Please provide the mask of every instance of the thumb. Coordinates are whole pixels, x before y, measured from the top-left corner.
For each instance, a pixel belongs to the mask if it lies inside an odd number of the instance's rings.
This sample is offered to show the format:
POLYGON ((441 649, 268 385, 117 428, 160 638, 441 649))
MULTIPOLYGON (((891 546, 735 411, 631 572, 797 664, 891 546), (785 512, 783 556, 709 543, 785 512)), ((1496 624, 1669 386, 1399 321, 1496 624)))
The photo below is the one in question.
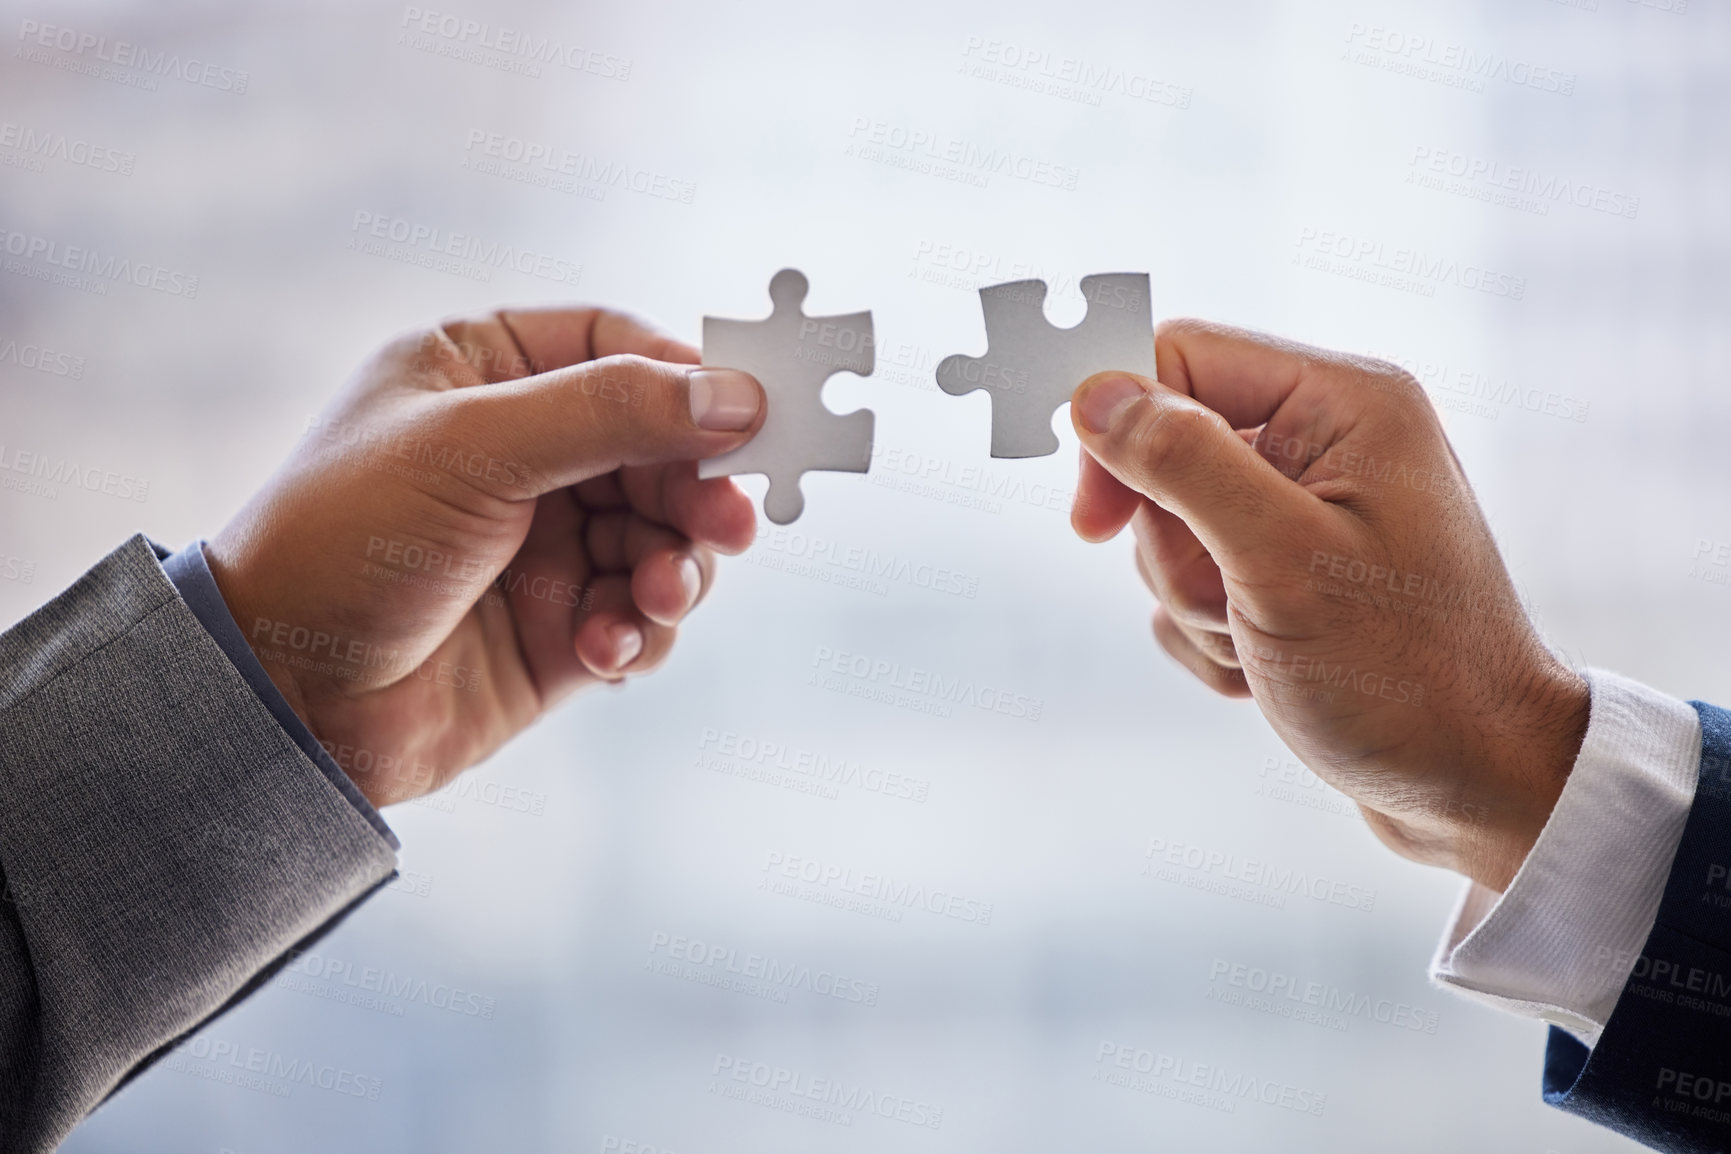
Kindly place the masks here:
POLYGON ((508 382, 455 390, 441 395, 454 436, 489 446, 518 478, 512 496, 538 495, 628 466, 703 459, 734 449, 756 434, 764 418, 767 403, 760 384, 746 372, 658 361, 621 354, 508 382))
POLYGON ((1267 569, 1268 563, 1308 548, 1324 525, 1326 504, 1274 468, 1220 415, 1190 397, 1148 378, 1112 371, 1085 380, 1073 398, 1072 419, 1085 450, 1119 481, 1182 519, 1223 569, 1243 577, 1267 569))

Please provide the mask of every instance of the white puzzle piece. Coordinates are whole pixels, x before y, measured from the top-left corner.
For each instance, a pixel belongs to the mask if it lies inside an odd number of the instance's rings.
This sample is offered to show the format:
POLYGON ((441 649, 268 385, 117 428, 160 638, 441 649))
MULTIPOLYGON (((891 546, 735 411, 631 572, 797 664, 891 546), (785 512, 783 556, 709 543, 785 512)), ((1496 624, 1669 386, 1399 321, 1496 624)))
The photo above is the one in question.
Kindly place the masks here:
POLYGON ((988 351, 981 357, 950 355, 937 366, 936 381, 947 394, 960 396, 982 388, 990 391, 992 408, 991 457, 1020 458, 1050 455, 1060 444, 1051 427, 1052 416, 1085 378, 1102 371, 1119 370, 1154 378, 1155 364, 1149 276, 1135 272, 1086 275, 1079 284, 1089 308, 1083 321, 1069 329, 1056 328, 1047 321, 1043 310, 1048 287, 1043 280, 1025 280, 980 288, 988 351))
POLYGON ((774 309, 765 321, 703 318, 702 364, 707 367, 739 369, 755 376, 765 390, 769 407, 764 424, 753 440, 736 450, 699 462, 700 478, 762 473, 770 479, 763 510, 772 523, 787 524, 802 514, 804 500, 799 484, 802 473, 815 470, 865 473, 870 466, 875 414, 864 408, 841 416, 829 410, 819 398, 826 380, 839 371, 868 376, 874 369, 873 323, 870 311, 840 316, 806 317, 801 309, 809 288, 807 278, 795 269, 783 269, 773 277, 768 288, 774 309))

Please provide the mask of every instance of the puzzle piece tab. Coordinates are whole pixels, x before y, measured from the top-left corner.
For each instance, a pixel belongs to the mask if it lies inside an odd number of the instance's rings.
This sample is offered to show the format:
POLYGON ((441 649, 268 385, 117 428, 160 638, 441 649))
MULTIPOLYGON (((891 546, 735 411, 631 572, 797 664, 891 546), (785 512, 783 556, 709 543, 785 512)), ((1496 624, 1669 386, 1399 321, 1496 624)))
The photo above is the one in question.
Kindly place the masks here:
POLYGON ((869 470, 875 415, 864 408, 841 416, 829 410, 819 397, 827 378, 843 370, 865 376, 873 372, 875 355, 871 312, 808 318, 801 309, 809 288, 807 278, 797 270, 785 269, 773 276, 768 289, 774 307, 768 318, 757 322, 704 317, 702 365, 743 370, 757 378, 767 394, 768 412, 762 428, 753 440, 736 450, 699 462, 700 478, 759 473, 770 479, 763 510, 772 523, 788 524, 801 514, 805 500, 798 484, 803 473, 816 470, 863 473, 869 470))
POLYGON ((1055 453, 1060 443, 1051 428, 1052 415, 1086 377, 1102 371, 1121 370, 1153 378, 1155 365, 1149 278, 1147 274, 1111 273, 1085 276, 1079 284, 1089 309, 1083 321, 1069 329, 1054 328, 1044 316, 1047 285, 1042 279, 1012 282, 980 288, 988 346, 984 357, 950 355, 937 366, 936 379, 941 390, 959 396, 980 389, 990 390, 992 401, 991 457, 998 458, 1036 457, 1055 453))

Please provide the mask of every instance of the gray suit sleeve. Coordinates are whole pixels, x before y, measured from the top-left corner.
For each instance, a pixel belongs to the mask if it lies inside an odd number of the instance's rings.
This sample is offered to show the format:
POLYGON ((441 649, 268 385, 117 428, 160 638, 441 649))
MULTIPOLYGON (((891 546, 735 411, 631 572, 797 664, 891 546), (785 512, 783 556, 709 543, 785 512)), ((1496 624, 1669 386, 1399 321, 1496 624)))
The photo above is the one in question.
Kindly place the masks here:
POLYGON ((161 1052, 241 997, 295 945, 315 935, 393 875, 393 849, 281 728, 180 598, 144 537, 135 537, 95 566, 71 588, 0 637, 0 986, 0 1154, 52 1150, 87 1112, 161 1052))

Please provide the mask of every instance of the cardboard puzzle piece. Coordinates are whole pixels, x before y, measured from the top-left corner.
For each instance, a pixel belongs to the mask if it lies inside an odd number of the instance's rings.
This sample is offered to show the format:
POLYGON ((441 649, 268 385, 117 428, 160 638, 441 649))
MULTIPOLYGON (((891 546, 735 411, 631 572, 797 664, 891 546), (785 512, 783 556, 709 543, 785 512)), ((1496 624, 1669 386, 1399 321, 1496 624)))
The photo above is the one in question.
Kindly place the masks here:
POLYGON ((1108 273, 1083 277, 1079 285, 1089 308, 1083 321, 1067 330, 1048 323, 1043 309, 1048 289, 1043 280, 1024 280, 979 289, 987 334, 987 353, 981 357, 950 355, 937 366, 936 380, 945 393, 960 396, 982 388, 990 392, 992 400, 991 457, 1022 458, 1053 454, 1060 444, 1051 427, 1052 416, 1085 378, 1102 371, 1120 370, 1154 378, 1155 364, 1149 275, 1132 273, 1108 273))
POLYGON ((704 317, 701 360, 704 366, 732 368, 750 373, 763 385, 768 401, 767 419, 754 439, 738 449, 699 463, 700 478, 759 473, 768 476, 769 487, 764 499, 764 513, 775 524, 789 524, 801 514, 805 502, 799 484, 802 474, 813 470, 864 473, 870 466, 875 414, 865 409, 839 415, 829 410, 819 397, 827 378, 841 371, 867 376, 873 371, 875 354, 871 312, 807 318, 802 307, 810 285, 800 271, 786 268, 773 276, 768 291, 774 308, 766 320, 749 321, 704 317))

